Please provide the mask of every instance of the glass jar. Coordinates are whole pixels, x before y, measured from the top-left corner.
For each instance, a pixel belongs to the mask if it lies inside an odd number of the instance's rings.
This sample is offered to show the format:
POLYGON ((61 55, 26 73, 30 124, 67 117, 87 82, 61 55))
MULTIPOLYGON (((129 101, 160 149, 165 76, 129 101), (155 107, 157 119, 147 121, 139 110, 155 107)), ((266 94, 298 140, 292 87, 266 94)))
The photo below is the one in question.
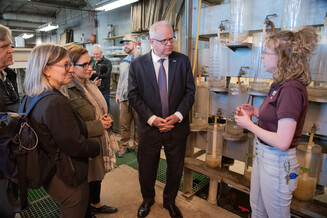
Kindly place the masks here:
POLYGON ((243 128, 239 127, 236 122, 234 116, 236 111, 236 107, 240 106, 243 104, 247 103, 248 95, 245 86, 233 83, 232 82, 229 86, 228 94, 227 111, 227 123, 225 132, 231 135, 233 135, 238 136, 243 135, 243 128))
POLYGON ((195 102, 193 106, 193 108, 192 125, 200 127, 205 126, 208 124, 208 117, 209 97, 209 92, 207 87, 203 86, 202 87, 198 87, 196 88, 195 97, 195 102))
POLYGON ((297 189, 292 193, 296 198, 303 201, 307 201, 313 199, 315 192, 318 177, 320 172, 322 155, 321 150, 323 149, 317 145, 311 146, 307 146, 308 143, 300 143, 297 147, 297 158, 301 169, 298 178, 298 184, 297 189))
POLYGON ((214 89, 224 88, 225 86, 225 77, 227 73, 228 71, 229 73, 229 57, 228 53, 229 51, 224 42, 216 37, 211 37, 209 41, 209 62, 210 60, 208 72, 209 74, 209 88, 214 89))
POLYGON ((306 0, 284 0, 283 4, 283 8, 281 24, 281 28, 284 29, 288 29, 293 31, 300 27, 307 25, 311 23, 313 23, 308 20, 309 19, 308 12, 309 14, 310 5, 310 1, 306 0))
POLYGON ((248 26, 250 22, 250 17, 251 13, 250 8, 250 0, 231 0, 230 3, 230 20, 229 25, 230 23, 230 29, 229 38, 234 42, 241 42, 245 40, 248 36, 248 26))

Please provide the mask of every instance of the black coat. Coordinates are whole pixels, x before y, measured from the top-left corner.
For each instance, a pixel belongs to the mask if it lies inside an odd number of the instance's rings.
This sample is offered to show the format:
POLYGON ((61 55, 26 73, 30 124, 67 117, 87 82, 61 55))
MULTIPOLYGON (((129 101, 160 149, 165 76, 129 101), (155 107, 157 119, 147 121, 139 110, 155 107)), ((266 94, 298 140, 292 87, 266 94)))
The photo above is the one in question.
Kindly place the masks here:
MULTIPOLYGON (((88 159, 89 157, 93 158, 99 155, 100 151, 100 147, 99 143, 87 138, 87 129, 84 121, 79 114, 74 108, 66 97, 62 95, 59 91, 55 90, 57 94, 44 97, 37 103, 30 116, 32 128, 37 132, 39 139, 39 144, 44 151, 49 155, 53 157, 56 155, 58 148, 64 153, 71 158, 73 164, 76 171, 75 174, 79 181, 86 180, 88 173, 88 159)), ((30 97, 28 103, 29 103, 31 99, 30 97)))
POLYGON ((94 58, 92 58, 95 64, 93 66, 93 70, 97 71, 96 72, 96 74, 93 74, 90 79, 93 80, 100 75, 100 66, 102 65, 106 65, 107 67, 107 72, 101 75, 100 78, 102 79, 101 84, 99 87, 100 90, 102 94, 110 94, 110 84, 111 78, 112 64, 110 60, 104 57, 103 57, 97 62, 99 63, 95 63, 94 58))
MULTIPOLYGON (((18 90, 16 78, 17 77, 15 72, 11 69, 7 67, 3 70, 7 73, 7 79, 10 81, 14 88, 18 96, 18 90)), ((6 112, 8 109, 5 103, 5 99, 1 90, 3 90, 4 89, 0 88, 0 112, 6 112)), ((3 83, 1 79, 0 81, 2 87, 3 84, 1 83, 3 83)), ((19 103, 19 99, 17 102, 17 106, 18 106, 19 103)), ((11 111, 14 112, 18 112, 16 111, 11 111)), ((18 107, 15 107, 16 108, 18 109, 18 107)))

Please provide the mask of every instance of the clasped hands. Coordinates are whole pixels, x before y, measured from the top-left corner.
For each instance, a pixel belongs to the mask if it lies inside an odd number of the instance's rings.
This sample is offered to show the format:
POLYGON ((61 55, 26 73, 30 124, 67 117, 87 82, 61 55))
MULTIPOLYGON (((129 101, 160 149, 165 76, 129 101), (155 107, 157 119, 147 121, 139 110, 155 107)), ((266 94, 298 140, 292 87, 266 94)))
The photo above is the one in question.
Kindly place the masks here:
POLYGON ((234 117, 237 124, 239 126, 246 129, 249 127, 250 123, 252 123, 251 119, 252 118, 250 117, 254 115, 254 111, 255 109, 252 105, 248 104, 243 104, 242 106, 238 106, 236 109, 236 114, 234 117))
POLYGON ((167 132, 174 128, 174 124, 179 121, 179 118, 174 114, 164 119, 160 117, 156 117, 152 124, 154 126, 158 128, 160 132, 167 132))
POLYGON ((101 122, 104 129, 109 129, 112 125, 113 121, 110 115, 109 114, 105 114, 101 116, 100 119, 101 122))

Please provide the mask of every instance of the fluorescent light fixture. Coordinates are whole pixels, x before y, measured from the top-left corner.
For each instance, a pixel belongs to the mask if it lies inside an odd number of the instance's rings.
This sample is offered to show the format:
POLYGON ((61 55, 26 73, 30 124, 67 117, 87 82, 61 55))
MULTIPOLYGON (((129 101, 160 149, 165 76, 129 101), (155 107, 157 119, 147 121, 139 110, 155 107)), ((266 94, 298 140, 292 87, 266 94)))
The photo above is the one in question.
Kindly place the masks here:
POLYGON ((39 31, 43 31, 45 32, 53 30, 59 28, 59 26, 57 25, 53 25, 51 21, 50 23, 45 24, 40 26, 37 30, 39 31))
POLYGON ((23 33, 25 34, 21 34, 20 36, 25 39, 28 39, 33 37, 35 35, 33 34, 23 33))
POLYGON ((106 0, 101 2, 97 4, 96 3, 95 10, 102 10, 107 11, 111 10, 127 5, 139 1, 137 0, 120 0, 110 1, 106 0))

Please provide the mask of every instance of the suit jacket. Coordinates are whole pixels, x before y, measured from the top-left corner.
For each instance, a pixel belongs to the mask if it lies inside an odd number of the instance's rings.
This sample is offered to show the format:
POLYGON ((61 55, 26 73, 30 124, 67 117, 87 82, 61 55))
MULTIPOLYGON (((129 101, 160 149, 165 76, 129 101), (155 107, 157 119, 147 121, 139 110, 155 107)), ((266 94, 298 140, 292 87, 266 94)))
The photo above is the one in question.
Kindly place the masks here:
MULTIPOLYGON (((162 117, 162 111, 160 95, 151 53, 151 50, 150 52, 136 59, 131 63, 129 73, 129 89, 128 98, 132 107, 135 109, 139 116, 138 123, 138 131, 140 140, 146 140, 149 142, 156 142, 159 138, 160 132, 157 127, 151 126, 147 123, 148 119, 153 115, 160 117, 162 117)), ((168 91, 169 115, 171 115, 178 111, 182 114, 183 118, 182 122, 177 122, 174 127, 170 132, 173 138, 178 139, 185 138, 189 132, 189 112, 194 102, 195 85, 193 76, 191 70, 191 66, 188 57, 180 53, 174 52, 169 56, 168 73, 168 91)))

